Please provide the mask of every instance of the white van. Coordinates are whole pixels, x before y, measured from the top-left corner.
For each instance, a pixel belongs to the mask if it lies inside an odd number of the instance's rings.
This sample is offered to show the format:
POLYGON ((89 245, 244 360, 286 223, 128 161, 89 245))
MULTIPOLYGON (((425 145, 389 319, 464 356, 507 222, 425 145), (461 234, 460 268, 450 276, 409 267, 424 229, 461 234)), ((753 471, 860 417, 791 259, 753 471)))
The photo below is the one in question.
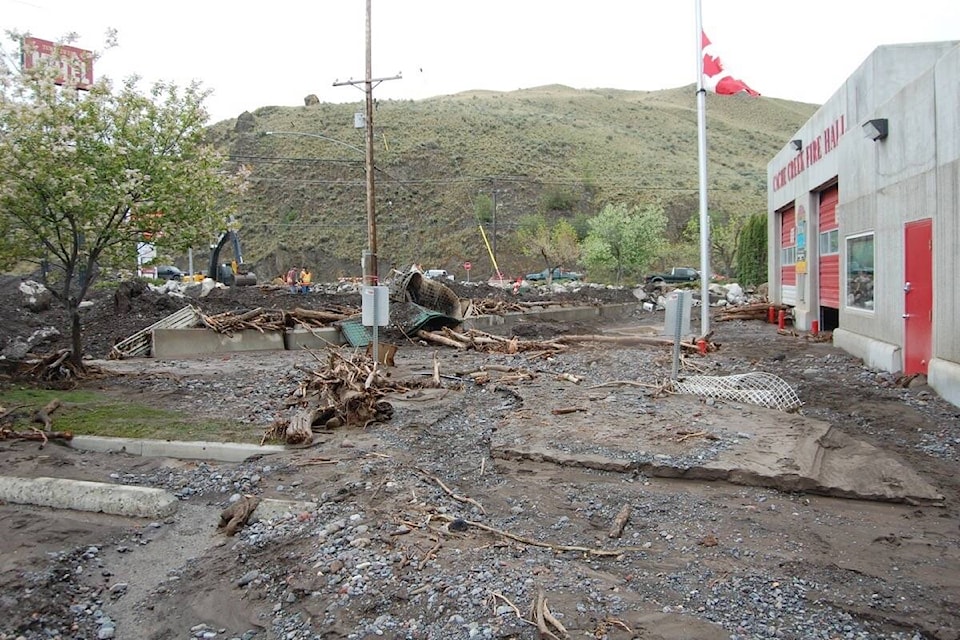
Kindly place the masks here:
POLYGON ((425 276, 432 279, 445 279, 454 280, 454 277, 445 270, 441 269, 429 269, 424 272, 425 276))

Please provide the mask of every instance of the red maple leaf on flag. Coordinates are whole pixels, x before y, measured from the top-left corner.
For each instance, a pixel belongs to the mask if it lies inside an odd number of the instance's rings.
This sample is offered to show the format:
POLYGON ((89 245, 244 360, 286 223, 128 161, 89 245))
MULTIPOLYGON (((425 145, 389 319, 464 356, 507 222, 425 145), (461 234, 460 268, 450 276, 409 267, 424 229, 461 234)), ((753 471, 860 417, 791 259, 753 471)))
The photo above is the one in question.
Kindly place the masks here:
POLYGON ((734 95, 740 93, 746 93, 751 96, 757 97, 761 95, 742 81, 733 77, 725 71, 721 60, 713 51, 713 47, 706 34, 702 30, 703 74, 703 81, 706 88, 720 95, 734 95))

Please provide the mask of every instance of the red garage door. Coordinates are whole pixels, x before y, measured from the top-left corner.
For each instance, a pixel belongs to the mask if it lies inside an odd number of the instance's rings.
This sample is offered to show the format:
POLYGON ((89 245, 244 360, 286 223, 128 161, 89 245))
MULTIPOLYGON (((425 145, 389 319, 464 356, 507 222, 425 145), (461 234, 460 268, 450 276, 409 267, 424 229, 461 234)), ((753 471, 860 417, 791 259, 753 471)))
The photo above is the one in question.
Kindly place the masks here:
POLYGON ((791 206, 780 213, 780 233, 781 295, 781 302, 790 305, 796 305, 796 221, 795 208, 791 206))
POLYGON ((834 186, 820 192, 819 215, 819 300, 821 306, 839 309, 840 305, 839 231, 836 211, 838 200, 838 187, 834 186))

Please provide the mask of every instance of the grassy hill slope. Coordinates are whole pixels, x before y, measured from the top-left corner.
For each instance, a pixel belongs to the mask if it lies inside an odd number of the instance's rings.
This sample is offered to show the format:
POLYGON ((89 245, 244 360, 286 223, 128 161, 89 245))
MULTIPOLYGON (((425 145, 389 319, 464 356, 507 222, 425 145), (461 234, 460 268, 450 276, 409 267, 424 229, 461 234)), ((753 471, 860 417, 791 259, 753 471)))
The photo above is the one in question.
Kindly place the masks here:
MULTIPOLYGON (((475 91, 423 100, 378 102, 375 113, 376 225, 381 271, 415 262, 463 276, 462 262, 473 262, 473 276, 485 277, 494 271, 479 233, 475 202, 480 196, 497 198, 497 257, 505 274, 524 273, 542 265, 522 255, 512 238, 519 219, 538 210, 572 219, 596 214, 608 202, 662 202, 672 220, 668 234, 676 241, 685 222, 698 213, 697 117, 693 86, 661 91, 579 90, 553 85, 504 93, 475 91)), ((360 102, 293 107, 268 106, 209 128, 212 141, 234 161, 252 167, 251 187, 238 220, 246 259, 264 280, 302 262, 311 266, 320 280, 359 275, 361 253, 368 243, 363 130, 353 128, 354 112, 364 109, 360 102), (301 132, 295 135, 265 132, 301 132)), ((707 95, 709 194, 711 210, 763 212, 766 205, 766 162, 818 107, 774 99, 707 95)), ((492 235, 492 219, 483 226, 492 235)))

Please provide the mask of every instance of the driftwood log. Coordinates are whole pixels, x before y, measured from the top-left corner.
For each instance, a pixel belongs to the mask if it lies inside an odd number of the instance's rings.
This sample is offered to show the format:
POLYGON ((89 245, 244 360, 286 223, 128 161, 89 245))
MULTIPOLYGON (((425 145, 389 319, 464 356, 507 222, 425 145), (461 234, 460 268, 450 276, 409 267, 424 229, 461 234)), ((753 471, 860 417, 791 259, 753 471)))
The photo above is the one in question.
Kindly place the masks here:
POLYGON ((18 440, 37 441, 41 443, 41 449, 51 440, 60 441, 69 441, 74 437, 72 432, 68 431, 45 431, 35 428, 28 431, 16 431, 11 429, 0 427, 0 440, 18 440))
POLYGON ((621 537, 631 514, 631 505, 628 503, 623 505, 623 506, 613 521, 607 537, 614 538, 619 538, 621 537))
POLYGON ((32 419, 33 422, 43 423, 45 430, 49 431, 52 424, 51 414, 62 405, 60 399, 53 399, 46 405, 35 413, 32 419))
POLYGON ((263 332, 270 331, 281 331, 288 327, 299 325, 309 328, 320 328, 356 315, 361 311, 357 308, 335 306, 316 310, 297 308, 290 312, 277 309, 264 309, 260 307, 240 313, 227 312, 211 315, 202 314, 198 309, 197 313, 203 326, 219 333, 230 334, 247 329, 263 332))
POLYGON ((555 339, 543 341, 528 341, 522 340, 517 337, 508 338, 487 333, 474 329, 464 332, 459 332, 449 328, 445 328, 439 332, 434 332, 423 330, 418 331, 416 335, 422 340, 462 350, 474 350, 487 353, 491 352, 511 354, 522 352, 539 352, 547 355, 565 351, 568 347, 555 339))

